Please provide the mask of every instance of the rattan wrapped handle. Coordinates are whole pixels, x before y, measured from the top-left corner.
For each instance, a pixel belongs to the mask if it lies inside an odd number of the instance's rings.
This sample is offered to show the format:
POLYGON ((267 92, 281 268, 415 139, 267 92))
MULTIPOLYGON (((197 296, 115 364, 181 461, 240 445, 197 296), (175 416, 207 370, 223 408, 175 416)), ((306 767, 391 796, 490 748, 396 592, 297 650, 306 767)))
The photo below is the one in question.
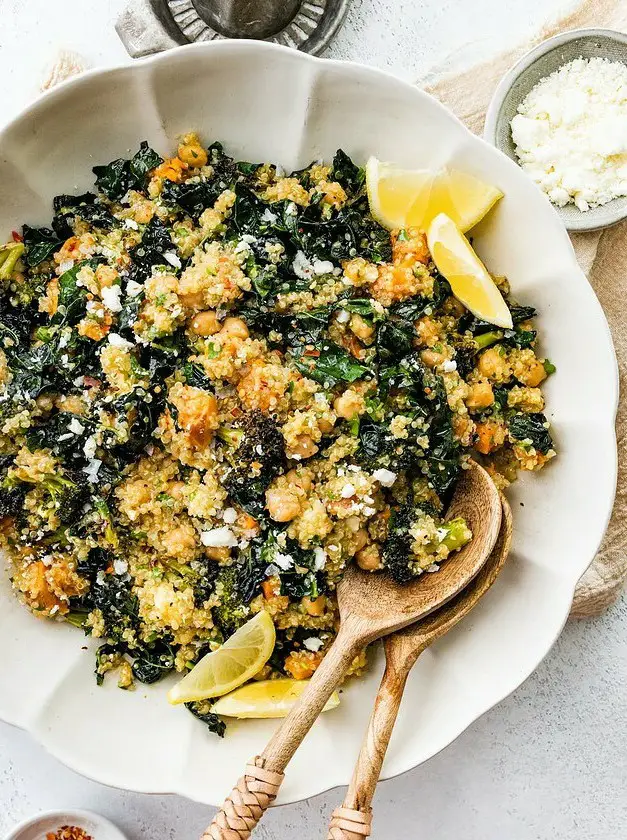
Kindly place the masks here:
POLYGON ((263 759, 257 755, 246 767, 245 772, 227 798, 211 824, 203 835, 201 840, 247 840, 267 809, 276 797, 284 777, 283 773, 263 768, 263 759))
POLYGON ((335 808, 330 822, 327 840, 363 840, 371 834, 371 823, 372 815, 371 810, 365 811, 356 810, 344 807, 335 808))
POLYGON ((284 777, 283 771, 359 651, 370 639, 359 632, 361 625, 349 616, 343 623, 333 644, 297 703, 275 732, 261 755, 254 758, 228 797, 203 836, 202 840, 247 840, 267 809, 276 797, 284 777))

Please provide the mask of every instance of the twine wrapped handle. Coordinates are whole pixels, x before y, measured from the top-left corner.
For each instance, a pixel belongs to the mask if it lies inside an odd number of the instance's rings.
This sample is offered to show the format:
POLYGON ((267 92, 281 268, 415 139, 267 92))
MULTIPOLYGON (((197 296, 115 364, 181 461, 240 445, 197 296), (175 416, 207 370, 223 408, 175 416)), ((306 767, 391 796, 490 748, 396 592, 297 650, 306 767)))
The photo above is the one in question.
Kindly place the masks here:
POLYGON ((246 767, 244 775, 240 778, 216 815, 211 824, 203 835, 201 840, 248 840, 253 830, 267 809, 276 797, 284 777, 283 773, 263 768, 264 759, 257 755, 246 767))
POLYGON ((329 832, 326 840, 363 840, 371 834, 371 825, 372 813, 369 808, 367 812, 344 807, 339 807, 334 810, 329 826, 329 832))

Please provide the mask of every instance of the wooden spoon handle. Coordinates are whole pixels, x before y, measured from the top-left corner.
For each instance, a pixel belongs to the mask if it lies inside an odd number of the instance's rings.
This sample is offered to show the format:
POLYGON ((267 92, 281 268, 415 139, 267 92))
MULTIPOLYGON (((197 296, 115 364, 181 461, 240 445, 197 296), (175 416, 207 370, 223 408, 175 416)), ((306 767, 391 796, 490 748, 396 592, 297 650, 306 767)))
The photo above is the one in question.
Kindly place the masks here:
POLYGON ((276 797, 284 777, 283 771, 365 642, 355 631, 349 616, 342 624, 337 637, 301 697, 275 732, 261 755, 253 759, 204 834, 202 840, 247 840, 269 806, 276 797))
POLYGON ((389 641, 397 644, 386 644, 386 665, 369 723, 345 798, 342 806, 334 810, 331 818, 327 840, 362 840, 371 833, 371 823, 372 813, 371 804, 398 713, 408 675, 418 656, 428 645, 419 650, 406 647, 401 638, 391 637, 389 641))

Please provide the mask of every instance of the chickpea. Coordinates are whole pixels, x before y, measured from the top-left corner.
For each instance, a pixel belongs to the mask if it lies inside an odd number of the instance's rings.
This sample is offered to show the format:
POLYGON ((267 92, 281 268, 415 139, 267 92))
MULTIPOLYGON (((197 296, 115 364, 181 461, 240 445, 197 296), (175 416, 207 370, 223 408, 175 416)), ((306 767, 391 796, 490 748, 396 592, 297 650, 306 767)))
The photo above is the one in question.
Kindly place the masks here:
POLYGON ((441 364, 446 360, 445 356, 441 353, 434 350, 426 349, 421 351, 420 355, 423 363, 429 367, 435 367, 441 364))
POLYGON ((163 535, 162 542, 168 554, 177 557, 183 556, 195 550, 196 546, 196 534, 192 527, 188 528, 180 526, 163 535))
POLYGON ((197 313, 190 323, 190 330, 196 335, 205 337, 213 335, 221 330, 215 311, 211 310, 206 310, 197 313))
POLYGON ((511 377, 511 367, 505 355, 502 355, 498 348, 491 347, 480 354, 477 366, 481 375, 495 382, 505 382, 511 377))
POLYGON ((324 612, 326 604, 326 598, 323 594, 314 599, 307 597, 302 597, 301 603, 309 616, 321 616, 324 612))
POLYGON ((333 406, 334 410, 338 416, 347 420, 351 420, 358 416, 364 410, 365 404, 363 397, 352 389, 348 389, 335 399, 333 406))
POLYGON ((468 409, 472 412, 486 408, 494 403, 494 395, 492 387, 489 382, 479 382, 470 386, 469 394, 465 401, 468 409))
MULTIPOLYGON (((65 412, 80 415, 84 414, 86 409, 85 404, 81 398, 75 395, 59 396, 55 401, 56 406, 60 412, 65 412)), ((37 402, 40 407, 39 398, 38 398, 37 402)))
POLYGON ((291 485, 293 485, 297 488, 301 488, 306 493, 312 488, 312 481, 310 475, 304 471, 298 471, 293 469, 286 473, 285 477, 291 485))
POLYGON ((167 494, 177 501, 181 501, 184 498, 186 487, 185 483, 181 481, 170 481, 167 487, 167 494))
POLYGON ((249 332, 247 325, 241 318, 233 317, 227 317, 223 323, 220 333, 220 337, 236 337, 242 339, 248 338, 249 332))
POLYGON ((359 551, 355 555, 357 563, 362 570, 370 571, 374 571, 381 568, 381 560, 378 546, 374 544, 370 544, 359 551))
POLYGON ((266 491, 266 506, 270 516, 274 521, 281 522, 289 522, 301 513, 301 506, 298 496, 293 492, 286 489, 272 488, 266 491))
POLYGON ((365 548, 369 541, 369 536, 367 530, 364 528, 360 528, 355 535, 355 552, 359 553, 365 548))
POLYGON ((449 296, 446 300, 444 306, 446 311, 452 315, 456 317, 461 317, 466 311, 464 305, 453 296, 449 296))
POLYGON ((345 523, 348 529, 354 534, 355 534, 360 530, 361 526, 361 522, 358 516, 353 515, 346 518, 345 523))
POLYGON ((179 299, 183 306, 189 309, 202 309, 204 305, 204 292, 202 291, 197 292, 183 293, 179 294, 179 299))
POLYGON ((318 452, 318 447, 309 435, 300 435, 294 445, 290 447, 290 456, 293 457, 296 455, 303 459, 311 457, 318 452))
POLYGON ((177 153, 180 160, 181 160, 191 168, 200 168, 206 166, 208 161, 208 155, 204 148, 197 142, 190 142, 179 145, 177 153))
POLYGON ((333 430, 334 426, 332 421, 324 417, 319 417, 317 423, 318 427, 320 431, 324 434, 328 434, 333 430))
POLYGON ((359 339, 365 343, 369 343, 372 341, 374 334, 374 327, 360 315, 355 313, 351 317, 349 326, 351 330, 359 339))
POLYGON ((55 398, 51 395, 42 394, 36 398, 36 404, 39 410, 45 413, 50 412, 53 408, 55 404, 55 398))

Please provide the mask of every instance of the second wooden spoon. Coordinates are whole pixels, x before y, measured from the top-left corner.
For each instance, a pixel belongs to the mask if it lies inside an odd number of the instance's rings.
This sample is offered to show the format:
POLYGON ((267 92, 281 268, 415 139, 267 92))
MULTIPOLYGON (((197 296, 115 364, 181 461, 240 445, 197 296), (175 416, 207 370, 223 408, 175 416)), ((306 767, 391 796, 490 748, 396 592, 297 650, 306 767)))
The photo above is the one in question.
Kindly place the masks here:
POLYGON ((458 596, 436 612, 405 629, 395 633, 385 639, 386 666, 366 733, 350 784, 342 806, 334 811, 331 819, 327 840, 361 840, 370 834, 372 800, 398 713, 408 675, 421 653, 450 630, 469 613, 496 580, 509 553, 512 533, 512 516, 508 501, 501 495, 502 513, 501 528, 498 539, 489 558, 477 576, 458 596))

